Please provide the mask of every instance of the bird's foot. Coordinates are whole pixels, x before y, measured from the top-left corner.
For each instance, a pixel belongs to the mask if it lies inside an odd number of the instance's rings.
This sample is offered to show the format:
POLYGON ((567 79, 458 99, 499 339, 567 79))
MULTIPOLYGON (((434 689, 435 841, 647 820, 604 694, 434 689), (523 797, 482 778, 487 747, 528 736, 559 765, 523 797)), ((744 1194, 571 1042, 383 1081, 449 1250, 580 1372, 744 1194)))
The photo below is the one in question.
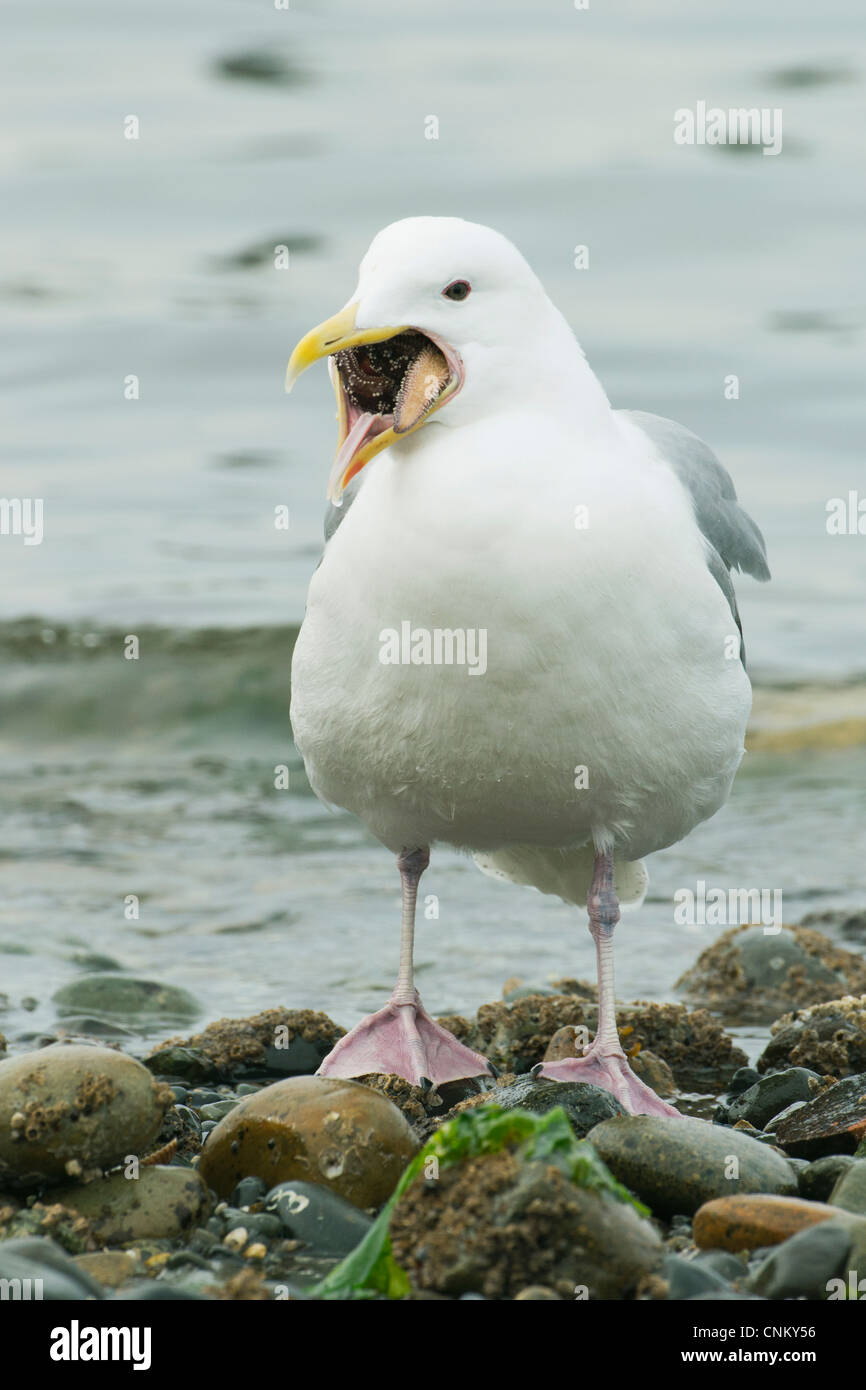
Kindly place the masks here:
POLYGON ((612 1093, 630 1114, 655 1115, 680 1118, 681 1113, 662 1099, 633 1072, 623 1051, 608 1044, 605 1049, 594 1042, 583 1056, 543 1063, 532 1070, 534 1075, 561 1082, 584 1082, 593 1084, 612 1093))
POLYGON ((396 1002, 392 996, 384 1008, 365 1018, 340 1040, 319 1067, 317 1075, 350 1078, 370 1074, 396 1074, 417 1086, 434 1087, 455 1080, 493 1074, 493 1069, 484 1057, 465 1046, 426 1012, 416 991, 413 1002, 396 1002))

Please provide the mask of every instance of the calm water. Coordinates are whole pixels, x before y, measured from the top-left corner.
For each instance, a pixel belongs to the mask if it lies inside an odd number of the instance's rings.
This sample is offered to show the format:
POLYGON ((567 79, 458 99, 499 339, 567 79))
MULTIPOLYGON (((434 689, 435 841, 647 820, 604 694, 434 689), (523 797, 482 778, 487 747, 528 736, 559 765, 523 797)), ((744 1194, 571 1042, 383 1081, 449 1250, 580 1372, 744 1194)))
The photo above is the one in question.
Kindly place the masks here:
MULTIPOLYGON (((333 403, 323 369, 286 401, 281 374, 299 334, 345 302, 369 237, 393 218, 425 212, 456 214, 495 225, 517 241, 569 317, 614 402, 677 417, 716 446, 768 540, 774 584, 739 583, 761 731, 830 730, 748 758, 728 808, 680 845, 654 858, 652 898, 622 929, 618 968, 622 996, 671 997, 675 979, 711 936, 673 927, 671 893, 696 881, 782 888, 789 921, 814 908, 863 904, 866 748, 866 537, 828 535, 827 500, 866 488, 862 454, 864 354, 862 108, 866 42, 855 0, 816 7, 801 0, 707 8, 676 0, 570 9, 566 3, 442 3, 433 11, 293 1, 288 13, 246 0, 162 0, 120 9, 104 0, 51 9, 5 0, 0 80, 7 108, 0 141, 5 254, 0 269, 1 495, 45 498, 45 541, 38 547, 0 536, 0 737, 4 764, 0 842, 0 988, 9 998, 0 1026, 14 1040, 53 1023, 52 991, 74 975, 76 950, 106 952, 130 971, 187 985, 208 1017, 275 1004, 318 1005, 349 1025, 391 986, 398 914, 397 872, 355 821, 327 813, 307 791, 286 715, 291 644, 320 546, 322 495, 333 442, 333 403), (784 151, 675 146, 672 111, 697 103, 783 109, 784 151), (122 661, 122 636, 141 634, 142 660, 122 661), (124 921, 123 898, 140 895, 140 922, 124 921), (291 767, 290 790, 274 791, 273 767, 291 767), (289 532, 273 529, 275 505, 291 508, 289 532), (290 269, 273 268, 274 245, 290 247, 290 269), (589 246, 590 269, 574 270, 575 245, 589 246), (725 400, 724 378, 739 377, 740 399, 725 400), (127 376, 139 377, 140 399, 123 399, 127 376), (140 139, 123 138, 127 116, 139 117, 140 139), (439 117, 439 140, 424 140, 427 116, 439 117)), ((564 906, 484 879, 460 856, 439 852, 424 887, 441 898, 441 919, 421 927, 419 982, 433 1010, 470 1009, 498 995, 505 977, 592 973, 591 942, 564 906)))

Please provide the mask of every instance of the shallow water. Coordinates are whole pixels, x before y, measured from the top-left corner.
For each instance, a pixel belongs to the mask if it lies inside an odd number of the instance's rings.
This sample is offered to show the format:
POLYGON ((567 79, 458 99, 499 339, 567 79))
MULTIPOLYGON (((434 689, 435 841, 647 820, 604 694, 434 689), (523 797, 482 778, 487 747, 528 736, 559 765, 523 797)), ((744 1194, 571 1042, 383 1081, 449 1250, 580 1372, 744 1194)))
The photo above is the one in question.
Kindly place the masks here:
MULTIPOLYGON (((4 761, 0 846, 0 988, 10 998, 0 1026, 17 1043, 56 1022, 51 992, 76 973, 75 950, 107 953, 132 972, 189 986, 207 1018, 277 1003, 323 1007, 348 1026, 389 989, 397 946, 398 882, 392 862, 350 817, 330 814, 312 798, 291 745, 287 714, 290 648, 317 555, 334 409, 323 370, 285 400, 281 375, 292 343, 351 293, 356 262, 378 226, 413 212, 455 213, 496 225, 520 244, 571 321, 614 402, 679 418, 716 446, 768 540, 774 583, 738 585, 756 686, 755 744, 723 813, 653 861, 651 899, 622 924, 617 968, 621 995, 663 998, 715 930, 674 926, 672 893, 695 884, 781 889, 787 921, 820 907, 862 906, 866 753, 866 536, 827 534, 826 502, 866 485, 862 462, 863 329, 861 124, 864 39, 854 3, 737 3, 697 13, 683 0, 571 10, 560 4, 437 5, 436 13, 334 3, 279 11, 224 0, 162 0, 123 10, 99 0, 46 14, 21 0, 5 7, 0 77, 14 115, 0 142, 7 253, 1 274, 2 495, 45 498, 45 541, 38 547, 0 536, 0 739, 4 761), (783 107, 785 144, 778 159, 748 149, 675 147, 671 113, 697 101, 783 107), (140 634, 142 661, 122 661, 121 638, 140 634), (290 246, 290 270, 273 269, 273 245, 290 246), (125 895, 141 897, 139 922, 123 919, 125 895), (573 269, 574 245, 590 246, 590 270, 573 269), (274 506, 290 506, 290 531, 274 530, 274 506), (139 115, 141 139, 122 138, 126 114, 139 115), (273 768, 291 767, 290 790, 274 790, 273 768), (427 114, 440 117, 440 140, 423 139, 427 114), (739 400, 724 399, 723 378, 740 376, 739 400), (140 400, 123 399, 127 375, 140 377, 140 400)), ((591 941, 562 904, 488 881, 456 853, 438 851, 423 886, 441 913, 419 929, 419 982, 431 1009, 473 1011, 514 974, 537 980, 592 972, 591 941)))

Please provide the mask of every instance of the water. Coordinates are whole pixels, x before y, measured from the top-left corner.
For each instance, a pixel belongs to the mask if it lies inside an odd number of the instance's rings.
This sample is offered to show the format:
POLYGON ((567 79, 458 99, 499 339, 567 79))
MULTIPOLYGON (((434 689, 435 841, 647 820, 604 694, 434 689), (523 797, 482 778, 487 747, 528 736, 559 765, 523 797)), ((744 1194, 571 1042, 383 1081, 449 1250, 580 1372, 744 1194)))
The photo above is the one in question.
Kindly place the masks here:
MULTIPOLYGON (((14 1042, 56 1023, 51 993, 76 973, 75 951, 106 952, 130 971, 187 985, 209 1018, 276 1004, 322 1007, 349 1026, 391 987, 399 891, 394 865, 351 817, 330 814, 312 798, 291 743, 287 712, 290 649, 320 545, 322 496, 332 444, 332 400, 324 371, 307 376, 289 403, 281 393, 284 364, 295 339, 347 299, 357 260, 379 225, 419 212, 458 214, 500 227, 522 247, 567 315, 615 403, 679 418, 715 445, 766 535, 775 582, 738 584, 756 696, 756 745, 722 814, 652 861, 652 898, 621 930, 619 992, 662 999, 714 931, 673 927, 672 892, 695 883, 782 888, 788 921, 813 908, 863 905, 866 741, 866 537, 827 534, 826 502, 866 486, 862 457, 863 303, 862 24, 854 2, 737 4, 698 13, 684 0, 573 9, 561 3, 439 4, 435 12, 333 3, 279 10, 238 0, 161 0, 121 10, 103 0, 52 10, 6 0, 0 78, 9 109, 0 145, 5 254, 1 272, 2 495, 45 498, 45 539, 39 547, 0 537, 2 832, 0 839, 0 987, 9 997, 0 1025, 14 1042), (784 152, 674 146, 672 111, 697 102, 783 108, 784 152), (123 661, 123 638, 140 636, 141 660, 123 661), (590 246, 590 270, 573 269, 575 245, 590 246), (273 268, 274 245, 289 245, 290 269, 273 268), (139 921, 124 919, 126 895, 140 897, 139 921), (289 790, 274 789, 274 767, 290 767, 289 790), (428 115, 440 118, 439 141, 423 139, 428 115), (272 523, 278 505, 291 508, 287 533, 272 523), (139 117, 139 140, 123 138, 126 116, 139 117), (729 373, 740 377, 739 400, 724 398, 729 373), (128 376, 139 377, 139 400, 123 398, 128 376)), ((468 1010, 499 994, 504 978, 592 974, 591 942, 563 905, 487 881, 461 856, 439 850, 423 886, 441 908, 419 931, 419 983, 433 1011, 468 1010)))

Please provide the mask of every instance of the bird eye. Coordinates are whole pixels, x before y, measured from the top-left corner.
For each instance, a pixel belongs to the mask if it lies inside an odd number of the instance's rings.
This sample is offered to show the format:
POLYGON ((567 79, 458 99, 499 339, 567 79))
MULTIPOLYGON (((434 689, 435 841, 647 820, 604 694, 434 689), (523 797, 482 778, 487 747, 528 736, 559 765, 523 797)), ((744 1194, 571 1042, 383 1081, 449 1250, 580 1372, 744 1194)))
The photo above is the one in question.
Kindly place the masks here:
POLYGON ((471 288, 470 284, 464 280, 456 280, 450 284, 442 291, 443 297, 456 301, 462 301, 469 295, 471 288))

